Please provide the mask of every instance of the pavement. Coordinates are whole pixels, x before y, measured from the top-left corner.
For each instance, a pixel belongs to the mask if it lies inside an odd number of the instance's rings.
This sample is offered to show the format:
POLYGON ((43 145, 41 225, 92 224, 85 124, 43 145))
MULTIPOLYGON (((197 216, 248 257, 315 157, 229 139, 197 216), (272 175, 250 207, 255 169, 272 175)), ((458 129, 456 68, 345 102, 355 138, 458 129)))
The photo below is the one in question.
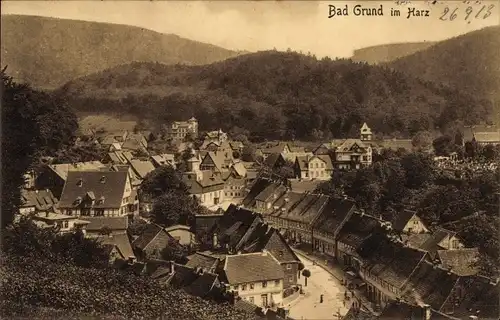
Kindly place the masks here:
POLYGON ((344 295, 346 288, 341 284, 339 280, 319 265, 313 265, 313 262, 305 256, 299 256, 306 269, 311 270, 311 275, 308 279, 306 287, 305 284, 305 278, 301 275, 297 282, 302 285, 305 294, 302 295, 287 306, 289 310, 289 316, 296 320, 303 320, 301 319, 314 320, 339 319, 338 315, 343 316, 347 313, 349 307, 348 303, 344 305, 344 295), (323 303, 320 303, 320 295, 323 294, 323 303))

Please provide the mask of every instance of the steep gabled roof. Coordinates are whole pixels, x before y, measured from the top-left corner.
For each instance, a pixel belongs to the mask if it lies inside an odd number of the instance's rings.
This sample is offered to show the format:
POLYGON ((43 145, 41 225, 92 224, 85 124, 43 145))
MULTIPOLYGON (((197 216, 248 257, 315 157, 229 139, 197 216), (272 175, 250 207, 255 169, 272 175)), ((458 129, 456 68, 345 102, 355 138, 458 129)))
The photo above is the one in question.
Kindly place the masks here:
POLYGON ((436 228, 432 233, 431 237, 426 241, 422 244, 421 249, 427 251, 433 257, 434 257, 437 251, 440 247, 439 248, 439 243, 445 239, 447 237, 452 237, 456 235, 456 233, 442 228, 436 228))
POLYGON ((259 179, 254 182, 254 183, 250 189, 250 190, 243 201, 242 200, 242 205, 248 207, 252 207, 255 203, 255 198, 270 185, 274 182, 267 179, 259 179))
POLYGON ((156 238, 159 233, 164 232, 167 237, 170 244, 174 244, 178 245, 177 241, 167 232, 161 226, 152 223, 147 225, 147 226, 141 235, 136 239, 132 242, 133 247, 137 248, 141 250, 145 250, 150 243, 156 238))
POLYGON ((123 197, 129 173, 121 171, 69 171, 62 193, 59 205, 60 208, 93 207, 94 208, 121 208, 123 197), (89 202, 84 200, 88 192, 92 192, 95 196, 96 201, 93 205, 89 202), (83 201, 78 203, 78 198, 83 201))
POLYGON ((130 242, 128 235, 125 233, 121 234, 117 234, 110 236, 102 236, 98 237, 98 240, 103 244, 110 244, 116 246, 124 258, 126 259, 130 257, 135 257, 130 242))
POLYGON ((394 216, 391 222, 393 229, 398 231, 401 232, 408 223, 411 218, 416 215, 415 211, 405 209, 394 216))
POLYGON ((351 200, 347 199, 335 198, 326 198, 327 202, 316 222, 315 227, 323 232, 330 233, 336 235, 339 231, 345 222, 349 217, 355 209, 355 202, 351 200))
POLYGON ((350 218, 339 231, 338 236, 338 241, 350 245, 356 249, 363 244, 364 241, 373 234, 374 231, 378 228, 379 224, 379 220, 371 216, 366 214, 362 215, 358 213, 354 213, 350 218))
POLYGON ((134 171, 140 179, 144 179, 147 174, 155 170, 155 168, 151 161, 147 160, 141 160, 135 159, 130 161, 130 165, 134 171))
POLYGON ((192 295, 204 298, 205 297, 210 294, 210 293, 219 282, 218 275, 211 273, 205 272, 200 276, 193 282, 188 286, 183 289, 187 292, 192 295))
POLYGON ((189 261, 186 264, 187 267, 196 268, 202 268, 207 271, 214 271, 217 267, 220 261, 218 258, 210 255, 199 252, 196 252, 196 253, 188 257, 189 261))

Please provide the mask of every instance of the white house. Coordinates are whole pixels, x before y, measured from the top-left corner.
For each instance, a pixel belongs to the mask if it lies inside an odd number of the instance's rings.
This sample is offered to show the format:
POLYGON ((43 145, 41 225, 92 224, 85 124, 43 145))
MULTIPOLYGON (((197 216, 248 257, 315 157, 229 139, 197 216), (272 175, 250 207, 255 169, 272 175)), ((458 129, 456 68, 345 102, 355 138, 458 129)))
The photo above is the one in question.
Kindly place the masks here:
POLYGON ((278 260, 268 251, 261 252, 244 254, 230 255, 226 256, 224 267, 224 274, 227 281, 227 290, 235 293, 244 300, 261 307, 277 307, 282 306, 283 298, 283 292, 284 272, 278 260))

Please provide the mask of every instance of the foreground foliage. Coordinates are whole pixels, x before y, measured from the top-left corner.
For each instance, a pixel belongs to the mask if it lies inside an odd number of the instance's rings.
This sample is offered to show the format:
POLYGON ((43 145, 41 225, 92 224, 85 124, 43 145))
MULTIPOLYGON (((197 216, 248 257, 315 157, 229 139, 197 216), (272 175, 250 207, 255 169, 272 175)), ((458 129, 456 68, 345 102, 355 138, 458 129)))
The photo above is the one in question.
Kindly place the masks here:
POLYGON ((252 316, 239 312, 228 304, 215 304, 187 294, 182 291, 161 286, 148 278, 112 269, 93 269, 83 268, 67 264, 59 264, 40 259, 10 255, 2 257, 0 272, 2 280, 3 297, 1 305, 3 317, 12 316, 23 316, 25 308, 31 306, 39 308, 53 308, 59 310, 67 310, 74 314, 81 314, 99 316, 112 314, 113 318, 124 319, 152 319, 160 317, 171 319, 252 319, 252 316))

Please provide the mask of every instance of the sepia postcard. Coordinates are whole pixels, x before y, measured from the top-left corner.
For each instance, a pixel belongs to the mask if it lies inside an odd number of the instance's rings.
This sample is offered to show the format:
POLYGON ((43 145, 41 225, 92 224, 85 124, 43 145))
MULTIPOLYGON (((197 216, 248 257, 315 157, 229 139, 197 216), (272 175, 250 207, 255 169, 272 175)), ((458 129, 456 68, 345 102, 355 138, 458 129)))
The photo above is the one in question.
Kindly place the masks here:
POLYGON ((141 319, 224 320, 283 319, 303 320, 500 319, 500 1, 377 1, 228 1, 6 1, 1 1, 1 109, 0 318, 5 319, 141 319))

